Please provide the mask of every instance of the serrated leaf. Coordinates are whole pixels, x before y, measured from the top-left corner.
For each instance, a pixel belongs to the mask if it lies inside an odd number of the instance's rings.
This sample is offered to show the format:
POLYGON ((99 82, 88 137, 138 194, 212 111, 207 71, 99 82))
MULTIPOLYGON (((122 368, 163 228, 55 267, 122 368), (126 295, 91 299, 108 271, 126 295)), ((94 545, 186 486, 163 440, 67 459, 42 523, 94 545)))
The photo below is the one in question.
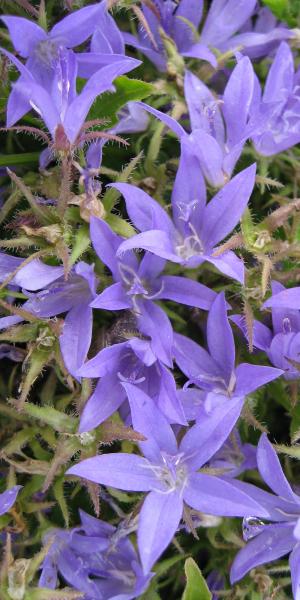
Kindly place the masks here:
POLYGON ((53 490, 54 496, 60 508, 65 522, 65 525, 68 529, 69 525, 69 515, 68 506, 66 500, 64 496, 64 478, 62 477, 58 477, 53 486, 53 490))
POLYGON ((78 259, 89 247, 91 243, 89 233, 89 229, 88 225, 82 225, 74 237, 73 246, 70 259, 72 266, 78 259))
POLYGON ((185 572, 187 581, 185 589, 181 600, 211 600, 212 596, 207 585, 205 580, 199 568, 196 563, 192 558, 188 558, 185 563, 185 572))

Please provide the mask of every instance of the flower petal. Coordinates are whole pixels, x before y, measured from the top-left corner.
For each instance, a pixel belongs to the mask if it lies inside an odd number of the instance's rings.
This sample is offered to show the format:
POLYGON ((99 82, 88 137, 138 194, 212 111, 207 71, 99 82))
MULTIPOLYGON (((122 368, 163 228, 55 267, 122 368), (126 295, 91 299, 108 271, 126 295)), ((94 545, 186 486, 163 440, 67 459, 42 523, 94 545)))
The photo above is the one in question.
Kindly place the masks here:
POLYGON ((166 494, 151 492, 145 500, 139 516, 138 539, 138 546, 144 573, 148 573, 157 559, 167 547, 175 534, 181 519, 183 508, 183 503, 180 495, 176 492, 166 494))
POLYGON ((148 491, 159 486, 158 480, 149 466, 149 462, 144 458, 133 454, 121 453, 114 453, 112 454, 104 454, 84 460, 67 470, 66 474, 78 476, 96 483, 117 488, 126 491, 148 491))

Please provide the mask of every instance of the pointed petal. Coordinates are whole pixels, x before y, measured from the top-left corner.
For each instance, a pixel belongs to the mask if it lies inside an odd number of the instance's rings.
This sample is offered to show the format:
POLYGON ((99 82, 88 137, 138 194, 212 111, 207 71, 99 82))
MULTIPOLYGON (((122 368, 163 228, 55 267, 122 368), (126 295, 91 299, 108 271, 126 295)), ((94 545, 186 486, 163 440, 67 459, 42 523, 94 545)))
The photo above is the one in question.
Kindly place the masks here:
POLYGON ((119 62, 113 63, 102 68, 91 76, 81 92, 68 107, 64 121, 64 127, 70 141, 74 142, 96 97, 106 91, 110 90, 113 82, 115 78, 126 73, 139 65, 141 62, 134 59, 128 59, 119 62))
MULTIPOLYGON (((7 101, 7 110, 6 114, 7 122, 7 126, 12 126, 20 120, 25 114, 29 112, 32 108, 28 99, 23 97, 18 91, 15 87, 12 87, 10 94, 7 101)), ((42 160, 41 155, 39 158, 40 162, 42 160)), ((20 82, 22 76, 19 79, 20 82)), ((48 149, 46 148, 43 152, 48 149)))
POLYGON ((118 370, 118 364, 124 351, 126 352, 127 342, 123 342, 116 344, 103 348, 96 356, 82 365, 77 374, 84 377, 102 377, 107 374, 118 370))
POLYGON ((138 536, 138 546, 144 573, 149 573, 153 565, 162 553, 167 547, 175 534, 181 519, 183 508, 183 503, 180 495, 176 492, 165 494, 151 492, 146 498, 140 513, 139 519, 138 536))
POLYGON ((228 40, 235 32, 239 30, 252 14, 256 5, 256 0, 214 0, 211 4, 201 35, 201 41, 206 44, 211 45, 218 48, 220 44, 228 40))
POLYGON ((208 315, 207 328, 207 341, 210 354, 217 363, 221 371, 224 375, 225 380, 229 383, 232 374, 234 370, 235 360, 235 345, 232 330, 228 320, 225 297, 224 293, 220 293, 214 301, 208 315))
POLYGON ((91 51, 103 53, 106 52, 103 38, 106 38, 106 44, 108 44, 110 48, 110 52, 114 54, 125 54, 125 46, 122 35, 114 19, 107 10, 106 3, 101 3, 102 10, 97 16, 97 27, 94 32, 91 43, 91 51))
POLYGON ((94 249, 101 260, 110 270, 117 281, 119 278, 118 262, 116 257, 116 253, 122 241, 122 238, 112 231, 108 224, 104 221, 95 217, 91 217, 90 224, 90 233, 91 239, 94 249))
POLYGON ((143 102, 137 102, 137 104, 143 108, 148 112, 155 116, 164 123, 170 129, 174 132, 176 136, 180 139, 181 137, 186 135, 185 131, 177 121, 177 120, 171 117, 167 114, 152 107, 143 102))
POLYGON ((85 360, 91 343, 93 318, 92 313, 92 309, 87 305, 82 304, 71 309, 67 315, 64 322, 63 331, 59 338, 61 350, 65 365, 70 373, 77 378, 78 369, 82 366, 85 360))
POLYGON ((12 282, 29 291, 34 291, 42 289, 58 279, 64 274, 64 267, 57 267, 48 265, 37 259, 32 261, 27 265, 21 268, 15 276, 12 282))
POLYGON ((189 47, 187 51, 181 52, 181 55, 185 57, 195 58, 209 62, 213 68, 217 68, 218 64, 216 56, 210 51, 208 47, 203 44, 199 42, 189 47))
POLYGON ((171 324, 164 310, 150 301, 145 300, 139 303, 138 327, 142 334, 151 337, 151 348, 156 357, 168 366, 172 366, 172 356, 173 336, 173 332, 171 324))
POLYGON ((161 229, 171 236, 174 232, 174 227, 170 218, 162 206, 157 201, 153 199, 145 192, 141 189, 133 185, 125 183, 110 184, 112 185, 110 187, 116 188, 124 197, 128 214, 131 220, 141 232, 156 229, 161 229))
POLYGON ((171 455, 176 454, 177 450, 177 444, 175 436, 169 423, 151 398, 136 386, 126 383, 122 383, 127 394, 131 410, 133 428, 147 438, 145 442, 140 442, 139 445, 144 455, 150 462, 162 463, 161 451, 171 455))
POLYGON ((224 154, 223 149, 215 138, 211 135, 200 129, 194 129, 189 137, 190 143, 194 145, 205 179, 214 187, 219 187, 224 185, 225 181, 225 176, 223 168, 224 154))
POLYGON ((187 504, 193 508, 202 512, 214 515, 223 516, 229 516, 233 517, 255 515, 261 516, 266 514, 262 507, 245 492, 236 488, 229 479, 221 478, 201 473, 194 473, 190 476, 188 484, 184 491, 184 499, 187 504))
POLYGON ((79 10, 74 11, 56 24, 52 29, 50 33, 52 39, 58 38, 67 48, 72 48, 83 43, 86 39, 92 35, 105 8, 102 2, 90 5, 82 8, 79 10))
POLYGON ((233 251, 227 251, 220 255, 221 256, 214 257, 210 255, 205 255, 205 260, 216 267, 220 272, 229 277, 237 281, 243 285, 245 277, 245 269, 243 260, 236 255, 233 251))
POLYGON ((248 542, 246 546, 239 551, 233 563, 230 574, 231 583, 234 583, 244 577, 249 571, 257 566, 267 563, 282 557, 291 551, 295 543, 292 534, 292 527, 288 526, 273 525, 266 527, 264 531, 256 537, 248 542))
POLYGON ((292 490, 284 474, 278 457, 274 449, 268 439, 266 434, 262 434, 258 445, 257 454, 257 462, 259 471, 263 479, 272 490, 276 494, 295 503, 295 501, 300 502, 299 498, 292 490))
POLYGON ((174 222, 178 230, 184 234, 187 223, 191 223, 197 231, 200 226, 202 216, 202 212, 206 203, 206 189, 198 157, 195 155, 193 147, 188 138, 183 138, 181 144, 181 152, 179 164, 173 188, 171 200, 174 222))
POLYGON ((230 77, 226 86, 223 97, 223 113, 225 118, 227 131, 227 141, 231 146, 240 141, 243 135, 248 119, 254 91, 254 72, 252 64, 248 57, 244 57, 239 60, 230 77), (237 113, 239 116, 238 120, 236 117, 237 113))
POLYGON ((171 371, 162 365, 160 365, 160 384, 159 393, 157 399, 157 403, 159 408, 167 418, 170 424, 171 423, 187 425, 187 422, 180 397, 178 394, 175 381, 171 371))
POLYGON ((160 485, 158 480, 149 466, 149 462, 144 458, 133 454, 121 453, 114 453, 112 454, 104 454, 84 460, 67 470, 66 474, 75 475, 94 482, 126 491, 148 491, 160 485))
POLYGON ((132 302, 129 296, 127 296, 124 290, 123 284, 120 282, 118 282, 108 287, 91 302, 90 306, 93 308, 98 308, 98 309, 114 311, 115 310, 132 309, 132 302))
POLYGON ((204 310, 209 310, 216 296, 215 292, 206 286, 198 282, 191 279, 177 276, 162 276, 161 279, 162 287, 161 291, 156 297, 156 299, 166 299, 190 306, 200 308, 204 310))
POLYGON ((294 309, 299 310, 300 308, 300 286, 292 288, 286 289, 270 297, 262 306, 263 309, 271 307, 278 308, 294 309))
MULTIPOLYGON (((266 351, 270 346, 272 339, 272 334, 269 328, 259 321, 255 320, 253 322, 253 345, 257 348, 266 351)), ((231 315, 230 320, 234 322, 239 328, 243 333, 248 340, 248 336, 247 329, 245 319, 242 315, 231 315)))
POLYGON ((33 53, 38 43, 47 39, 47 34, 43 29, 33 22, 26 18, 14 16, 2 16, 1 19, 4 22, 8 29, 11 40, 17 53, 24 58, 26 58, 33 53))
MULTIPOLYGON (((41 86, 35 83, 31 80, 24 81, 22 77, 22 83, 19 79, 14 86, 14 90, 23 97, 22 98, 30 103, 31 108, 33 108, 43 120, 52 136, 54 138, 57 125, 61 122, 60 116, 49 93, 41 86)), ((9 126, 13 124, 8 121, 7 124, 9 126)))
POLYGON ((217 244, 227 236, 234 229, 241 217, 247 205, 255 183, 256 163, 239 173, 219 191, 207 205, 204 214, 201 238, 204 245, 211 248, 217 244))
POLYGON ((126 251, 139 248, 143 249, 163 258, 181 264, 183 261, 176 253, 172 239, 165 231, 156 229, 157 230, 150 230, 136 235, 122 242, 117 251, 117 256, 122 256, 126 251))
POLYGON ((211 379, 216 378, 220 375, 220 369, 213 359, 206 350, 188 337, 175 333, 174 338, 174 343, 173 352, 176 363, 185 375, 190 379, 201 381, 201 377, 202 377, 208 374, 211 379))
POLYGON ((199 129, 213 137, 220 144, 224 143, 225 139, 224 125, 218 101, 207 86, 197 77, 191 72, 187 70, 185 75, 184 84, 184 92, 189 112, 192 130, 199 129))
POLYGON ((108 374, 101 378, 96 387, 93 393, 88 400, 81 415, 79 427, 79 433, 89 431, 95 428, 102 423, 115 412, 119 408, 126 398, 126 395, 122 387, 118 378, 112 374, 108 374))
POLYGON ((199 412, 199 419, 196 425, 190 428, 182 440, 180 445, 179 450, 185 454, 185 460, 191 469, 196 470, 208 461, 224 443, 231 432, 239 417, 243 406, 243 400, 235 398, 219 405, 209 413, 206 413, 204 409, 199 412))
POLYGON ((16 500, 18 494, 20 490, 23 486, 19 485, 17 485, 13 487, 0 494, 0 516, 7 512, 14 504, 16 500))
POLYGON ((274 102, 274 98, 277 101, 286 102, 292 92, 294 85, 294 62, 291 50, 286 42, 282 42, 279 47, 270 68, 264 89, 263 100, 265 102, 274 102))
POLYGON ((236 369, 236 380, 235 394, 239 396, 245 396, 271 381, 284 374, 284 371, 272 367, 252 365, 253 364, 241 363, 236 369))

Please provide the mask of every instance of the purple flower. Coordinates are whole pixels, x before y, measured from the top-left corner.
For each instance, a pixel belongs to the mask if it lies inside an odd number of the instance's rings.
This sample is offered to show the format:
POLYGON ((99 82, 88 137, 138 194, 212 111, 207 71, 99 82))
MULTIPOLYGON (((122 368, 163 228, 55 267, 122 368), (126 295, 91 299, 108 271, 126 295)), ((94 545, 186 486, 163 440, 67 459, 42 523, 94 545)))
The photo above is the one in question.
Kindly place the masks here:
POLYGON ((113 345, 103 349, 96 356, 81 367, 78 374, 84 377, 101 377, 95 390, 85 406, 81 416, 79 429, 80 433, 94 428, 114 413, 124 402, 127 398, 126 392, 122 384, 126 382, 136 385, 152 397, 170 422, 186 424, 186 421, 181 403, 178 397, 174 378, 170 371, 156 357, 151 349, 151 343, 147 340, 133 338, 128 341, 113 345))
MULTIPOLYGON (((92 333, 92 310, 89 305, 92 300, 96 295, 96 281, 93 267, 83 262, 79 262, 74 268, 67 281, 62 277, 35 294, 29 294, 26 290, 22 291, 30 297, 23 305, 24 309, 41 318, 49 318, 66 312, 62 333, 59 338, 62 353, 66 367, 75 378, 78 370, 85 360, 90 346, 92 333)), ((0 328, 2 329, 21 322, 23 318, 16 316, 0 318, 0 328)), ((27 266, 28 276, 30 276, 31 263, 27 266)), ((48 267, 53 269, 57 267, 48 267)))
POLYGON ((16 500, 18 494, 20 490, 23 486, 19 485, 17 485, 8 489, 4 492, 0 494, 0 516, 1 516, 10 510, 14 504, 16 500))
POLYGON ((173 39, 179 52, 183 56, 192 57, 208 61, 213 67, 217 67, 217 60, 206 44, 198 41, 198 37, 197 30, 202 17, 203 0, 181 0, 179 5, 171 0, 156 0, 155 5, 150 7, 143 5, 142 9, 144 17, 151 32, 151 39, 148 32, 141 24, 139 28, 138 38, 128 33, 123 33, 125 43, 136 48, 151 60, 159 70, 164 71, 167 67, 167 56, 160 33, 160 28, 173 39))
POLYGON ((242 283, 244 279, 244 263, 231 250, 219 256, 214 256, 215 248, 237 225, 246 207, 254 185, 256 165, 251 166, 238 174, 218 192, 210 202, 206 204, 206 191, 197 156, 191 152, 190 145, 183 140, 181 157, 171 199, 173 215, 173 221, 158 203, 138 188, 128 184, 113 184, 124 196, 128 213, 131 220, 141 233, 123 242, 117 251, 117 255, 123 255, 125 251, 135 248, 141 248, 163 258, 190 268, 194 268, 207 261, 224 274, 242 283))
POLYGON ((184 93, 188 108, 190 120, 191 134, 187 133, 177 121, 168 115, 142 102, 136 102, 137 106, 146 110, 158 118, 170 128, 181 141, 182 150, 184 153, 184 145, 191 147, 191 151, 197 156, 204 176, 210 185, 217 187, 223 186, 231 177, 235 166, 241 154, 244 145, 248 138, 254 134, 260 122, 252 116, 258 101, 259 87, 252 65, 248 57, 239 57, 238 61, 229 78, 222 96, 218 97, 197 77, 191 71, 186 71, 184 81, 184 93), (240 119, 235 119, 238 112, 240 119))
POLYGON ((53 66, 53 74, 50 91, 38 82, 26 66, 8 52, 2 49, 1 50, 13 63, 19 70, 22 76, 12 87, 18 93, 10 95, 7 106, 7 126, 9 127, 15 124, 26 111, 33 108, 44 121, 52 137, 59 149, 64 149, 67 143, 80 143, 80 133, 89 110, 97 96, 106 91, 114 89, 112 85, 114 79, 136 67, 140 62, 130 58, 123 58, 94 72, 78 95, 76 91, 76 82, 78 71, 78 64, 76 55, 70 50, 59 48, 53 66))
MULTIPOLYGON (((98 40, 101 35, 101 30, 105 29, 107 35, 116 37, 118 31, 113 19, 106 12, 106 0, 83 8, 74 12, 63 19, 52 28, 49 33, 33 22, 25 18, 16 16, 3 16, 2 19, 8 28, 12 42, 17 52, 22 58, 26 58, 27 71, 31 73, 35 81, 51 94, 60 54, 64 49, 70 49, 82 44, 95 32, 98 40)), ((124 47, 120 40, 115 54, 111 47, 101 48, 99 43, 92 44, 91 52, 82 52, 77 55, 79 73, 80 77, 88 78, 103 66, 123 59, 124 47)), ((14 87, 8 102, 16 108, 18 121, 30 108, 30 100, 21 95, 17 87, 14 87)), ((26 84, 27 77, 24 70, 18 83, 26 84)))
POLYGON ((248 484, 239 482, 239 489, 228 479, 197 472, 215 453, 224 442, 237 420, 243 403, 240 398, 216 408, 209 416, 203 411, 201 420, 186 433, 178 445, 172 428, 150 397, 137 387, 126 383, 125 387, 131 407, 133 427, 148 439, 139 445, 145 457, 132 454, 120 453, 104 454, 85 460, 69 469, 66 473, 79 476, 97 483, 130 491, 150 492, 144 502, 139 516, 138 531, 138 546, 144 573, 148 573, 155 562, 171 541, 179 525, 183 510, 184 502, 189 506, 204 513, 227 516, 242 516, 246 514, 256 514, 257 509, 262 516, 267 516, 268 512, 255 501, 248 497, 248 484))
POLYGON ((54 589, 58 586, 58 571, 66 582, 85 594, 85 600, 118 600, 132 600, 144 592, 152 575, 143 575, 136 552, 129 539, 123 535, 121 536, 116 528, 98 519, 92 517, 84 512, 80 511, 82 525, 71 530, 52 529, 45 536, 45 543, 53 540, 47 555, 43 562, 42 571, 39 582, 39 587, 54 589))
MULTIPOLYGON (((272 289, 273 295, 263 304, 262 308, 272 308, 272 327, 271 329, 259 321, 254 320, 253 325, 253 346, 264 351, 273 365, 283 370, 285 379, 289 380, 298 379, 300 376, 299 370, 289 361, 294 361, 300 363, 300 295, 299 288, 291 288, 286 290, 283 285, 278 282, 272 282, 272 289)), ((248 337, 245 321, 241 315, 233 315, 231 318, 238 326, 242 330, 246 337, 248 337)))
MULTIPOLYGON (((257 456, 258 469, 265 482, 277 496, 264 492, 259 493, 263 504, 261 493, 265 495, 265 505, 270 510, 269 523, 265 523, 254 516, 248 516, 244 521, 244 537, 248 542, 244 548, 238 552, 231 569, 231 582, 233 583, 241 579, 249 571, 255 567, 270 562, 290 553, 290 564, 292 579, 293 598, 298 600, 300 596, 300 497, 294 493, 284 475, 276 453, 265 434, 263 434, 258 445, 257 456)), ((258 496, 254 496, 258 501, 258 496)))
MULTIPOLYGON (((91 238, 95 251, 103 263, 110 269, 115 283, 104 290, 90 305, 94 308, 99 308, 103 310, 132 310, 136 316, 139 331, 151 339, 151 348, 156 357, 167 365, 172 367, 172 355, 173 333, 171 324, 164 310, 154 303, 154 300, 166 299, 207 310, 210 306, 215 296, 214 292, 202 284, 184 277, 161 275, 165 265, 165 260, 147 252, 140 262, 133 252, 129 252, 119 259, 117 255, 124 242, 122 238, 112 231, 104 221, 96 218, 91 218, 91 238)), ((152 225, 151 212, 151 204, 148 208, 149 200, 155 207, 156 204, 144 191, 127 184, 115 184, 116 188, 123 192, 128 189, 142 202, 138 213, 145 216, 146 225, 151 219, 150 230, 152 225)), ((160 209, 164 219, 161 223, 168 223, 168 218, 164 210, 160 209)))
MULTIPOLYGON (((284 371, 266 366, 260 366, 246 363, 242 363, 235 367, 235 347, 233 334, 228 319, 224 294, 220 293, 213 303, 208 315, 207 328, 207 339, 208 351, 203 348, 190 339, 182 335, 175 334, 174 355, 177 364, 189 380, 188 384, 194 384, 206 392, 204 406, 208 412, 215 406, 221 403, 229 403, 235 398, 243 399, 249 394, 265 384, 280 376, 284 371)), ((200 406, 200 416, 202 413, 202 406, 200 406)))
MULTIPOLYGON (((271 156, 279 153, 299 143, 300 139, 300 127, 299 123, 300 111, 300 89, 299 85, 300 77, 300 68, 295 73, 293 55, 287 43, 282 42, 278 49, 274 60, 269 71, 262 97, 260 90, 252 109, 252 119, 254 124, 258 122, 258 132, 252 136, 255 148, 260 154, 267 156, 271 156)), ((257 80, 258 90, 259 85, 257 80)))
POLYGON ((150 7, 143 5, 143 16, 148 25, 148 30, 141 23, 137 37, 127 33, 123 34, 125 43, 138 49, 162 71, 167 69, 167 57, 160 33, 160 28, 174 41, 180 54, 185 57, 198 58, 209 62, 213 67, 217 67, 217 60, 211 49, 216 49, 221 52, 238 50, 242 47, 244 51, 250 54, 253 58, 266 55, 280 40, 293 37, 293 33, 283 26, 278 26, 270 11, 266 10, 259 14, 254 27, 250 18, 256 14, 257 0, 213 0, 204 23, 200 37, 197 30, 202 19, 203 7, 203 0, 183 0, 178 4, 171 0, 156 0, 150 7))
POLYGON ((243 57, 238 62, 230 76, 222 98, 218 100, 204 83, 188 70, 185 76, 184 91, 189 113, 192 132, 190 136, 190 142, 195 146, 203 173, 207 181, 213 186, 218 187, 224 185, 232 175, 233 170, 240 156, 244 145, 252 130, 248 127, 252 104, 255 100, 256 90, 256 82, 253 67, 248 57, 243 57), (238 113, 240 118, 235 118, 238 113))

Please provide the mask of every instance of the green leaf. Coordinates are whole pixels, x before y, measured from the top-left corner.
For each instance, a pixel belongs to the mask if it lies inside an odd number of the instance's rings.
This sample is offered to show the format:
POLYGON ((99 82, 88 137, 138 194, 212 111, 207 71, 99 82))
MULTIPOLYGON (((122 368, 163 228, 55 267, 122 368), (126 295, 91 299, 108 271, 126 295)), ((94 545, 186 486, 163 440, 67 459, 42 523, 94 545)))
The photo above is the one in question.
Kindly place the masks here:
POLYGON ((290 9, 289 0, 263 0, 263 4, 268 7, 277 18, 281 20, 286 20, 289 18, 290 14, 290 9))
POLYGON ((88 225, 82 225, 74 237, 74 241, 71 256, 71 264, 73 265, 78 259, 89 247, 91 242, 90 243, 89 229, 88 225))
POLYGON ((11 167, 19 165, 32 164, 37 164, 40 156, 40 152, 32 152, 30 153, 8 154, 4 154, 0 156, 0 167, 7 167, 8 165, 11 167))
POLYGON ((99 119, 104 119, 108 121, 107 126, 110 127, 114 125, 118 122, 117 113, 127 102, 141 100, 155 92, 153 85, 136 79, 130 79, 124 76, 117 78, 114 82, 114 86, 116 90, 114 93, 107 92, 99 96, 94 103, 88 115, 88 120, 99 119))
POLYGON ((185 563, 185 572, 187 581, 186 586, 181 600, 211 600, 212 596, 209 590, 205 580, 199 568, 196 563, 192 558, 188 558, 185 563))

